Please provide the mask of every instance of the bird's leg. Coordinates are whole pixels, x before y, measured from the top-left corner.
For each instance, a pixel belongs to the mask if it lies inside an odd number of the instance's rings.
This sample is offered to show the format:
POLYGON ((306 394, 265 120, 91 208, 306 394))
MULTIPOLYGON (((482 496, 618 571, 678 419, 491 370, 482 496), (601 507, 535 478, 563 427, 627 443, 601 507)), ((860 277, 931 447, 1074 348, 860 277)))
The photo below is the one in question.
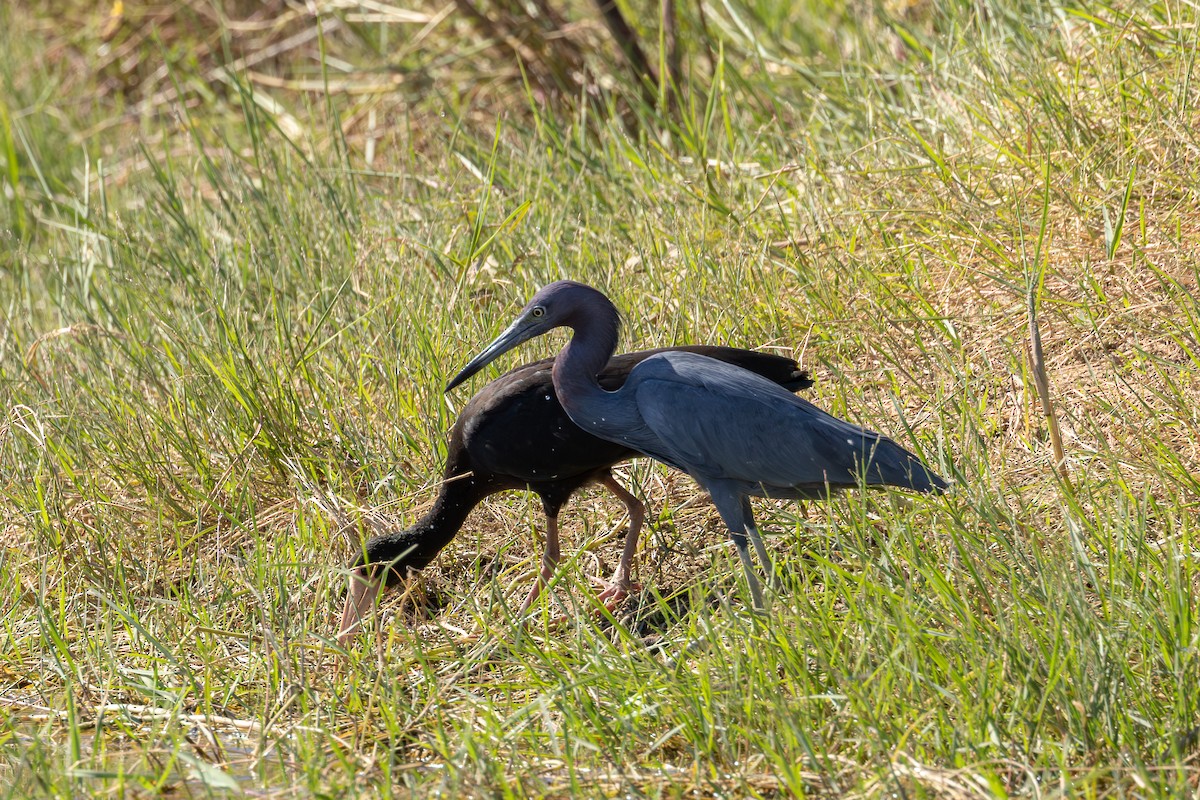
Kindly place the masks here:
POLYGON ((747 527, 747 533, 759 557, 760 562, 772 588, 778 589, 780 585, 780 581, 774 569, 773 563, 758 530, 757 526, 751 522, 747 527))
MULTIPOLYGON (((712 500, 728 529, 741 561, 755 610, 766 611, 760 583, 757 578, 747 542, 747 534, 750 534, 761 557, 766 556, 765 550, 754 524, 749 502, 744 494, 726 485, 718 483, 705 486, 709 491, 712 500)), ((764 558, 765 564, 769 565, 769 558, 764 558)))
POLYGON ((644 504, 618 483, 609 473, 599 482, 613 493, 626 506, 630 521, 625 543, 618 565, 611 579, 606 582, 596 576, 591 579, 602 589, 597 598, 611 609, 626 597, 633 588, 631 580, 632 562, 635 555, 645 514, 644 504))
POLYGON ((519 614, 524 614, 539 596, 543 587, 549 583, 553 576, 560 557, 560 548, 557 515, 547 512, 547 519, 546 540, 542 560, 540 573, 519 610, 519 614))
POLYGON ((730 534, 742 563, 745 575, 752 597, 755 610, 762 611, 766 608, 760 584, 755 574, 754 566, 752 562, 745 534, 731 529, 730 534))
POLYGON ((772 561, 763 541, 753 517, 751 505, 748 498, 742 498, 743 512, 747 534, 757 553, 762 567, 772 587, 778 589, 780 584, 779 579, 774 570, 772 561))

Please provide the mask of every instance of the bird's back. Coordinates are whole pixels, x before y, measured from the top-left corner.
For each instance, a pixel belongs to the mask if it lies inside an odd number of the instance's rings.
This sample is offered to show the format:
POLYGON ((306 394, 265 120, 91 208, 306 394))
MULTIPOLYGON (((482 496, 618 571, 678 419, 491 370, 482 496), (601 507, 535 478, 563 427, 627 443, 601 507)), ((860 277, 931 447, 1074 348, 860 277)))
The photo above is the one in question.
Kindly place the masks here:
POLYGON ((795 392, 812 387, 813 383, 807 371, 802 369, 794 359, 774 354, 717 345, 683 345, 666 348, 658 348, 613 356, 598 377, 601 387, 609 391, 619 389, 625 382, 633 368, 651 356, 667 353, 691 353, 724 362, 752 372, 772 383, 777 384, 789 392, 795 392))
POLYGON ((663 353, 647 359, 633 371, 622 394, 633 399, 642 422, 623 431, 626 444, 691 474, 702 482, 724 481, 737 483, 746 493, 806 497, 822 495, 829 488, 886 484, 925 492, 945 488, 946 483, 926 468, 917 457, 884 436, 838 419, 754 373, 689 353, 663 353))
POLYGON ((605 468, 632 455, 629 448, 591 436, 572 423, 556 397, 551 378, 552 358, 516 368, 490 383, 473 398, 460 414, 456 428, 461 428, 462 447, 473 470, 516 488, 529 484, 576 478, 585 479, 597 470, 605 468))

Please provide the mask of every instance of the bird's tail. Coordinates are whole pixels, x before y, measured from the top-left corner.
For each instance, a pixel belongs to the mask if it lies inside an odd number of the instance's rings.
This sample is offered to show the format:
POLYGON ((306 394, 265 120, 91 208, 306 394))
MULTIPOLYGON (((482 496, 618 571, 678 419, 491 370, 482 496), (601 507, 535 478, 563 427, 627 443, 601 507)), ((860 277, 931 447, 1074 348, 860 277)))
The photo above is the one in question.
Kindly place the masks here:
POLYGON ((870 462, 867 472, 868 483, 880 483, 905 488, 924 493, 941 493, 949 488, 949 483, 939 476, 915 455, 891 440, 881 436, 875 444, 874 450, 870 455, 870 462))

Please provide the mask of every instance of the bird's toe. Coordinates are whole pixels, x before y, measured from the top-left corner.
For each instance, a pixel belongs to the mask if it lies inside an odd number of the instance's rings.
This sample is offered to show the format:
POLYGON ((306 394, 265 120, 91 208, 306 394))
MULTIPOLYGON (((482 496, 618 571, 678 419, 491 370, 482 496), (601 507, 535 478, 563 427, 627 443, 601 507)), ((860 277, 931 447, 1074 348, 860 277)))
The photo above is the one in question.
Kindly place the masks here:
POLYGON ((626 579, 607 580, 596 576, 590 576, 590 580, 597 592, 597 598, 610 612, 615 610, 631 593, 641 591, 643 587, 626 579))

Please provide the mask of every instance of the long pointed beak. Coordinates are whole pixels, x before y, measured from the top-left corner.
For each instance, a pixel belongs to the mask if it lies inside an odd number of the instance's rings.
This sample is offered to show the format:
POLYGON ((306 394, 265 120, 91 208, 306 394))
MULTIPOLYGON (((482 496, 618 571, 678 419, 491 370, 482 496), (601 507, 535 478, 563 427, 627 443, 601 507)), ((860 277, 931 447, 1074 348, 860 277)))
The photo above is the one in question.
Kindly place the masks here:
POLYGON ((489 345, 469 362, 447 385, 445 391, 449 392, 467 380, 499 356, 542 332, 523 315, 515 321, 489 345))
POLYGON ((345 646, 358 631, 367 614, 372 608, 383 584, 379 579, 370 577, 364 567, 352 573, 337 638, 339 644, 345 646))

